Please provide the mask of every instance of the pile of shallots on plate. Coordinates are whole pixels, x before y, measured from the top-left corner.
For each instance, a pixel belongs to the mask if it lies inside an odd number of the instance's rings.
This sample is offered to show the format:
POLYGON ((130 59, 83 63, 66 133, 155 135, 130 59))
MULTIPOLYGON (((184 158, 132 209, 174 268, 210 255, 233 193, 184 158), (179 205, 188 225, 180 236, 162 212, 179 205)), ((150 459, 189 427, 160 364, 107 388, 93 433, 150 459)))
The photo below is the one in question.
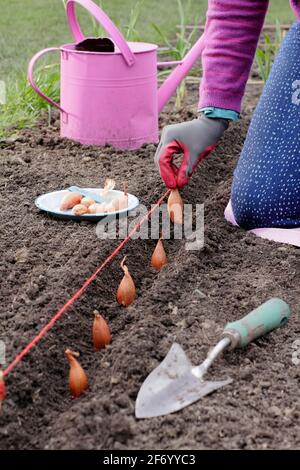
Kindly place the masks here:
MULTIPOLYGON (((123 194, 118 197, 114 197, 103 203, 97 203, 91 198, 82 196, 81 194, 75 192, 71 192, 65 195, 62 200, 60 206, 60 210, 64 211, 72 209, 72 213, 77 216, 88 214, 97 214, 117 212, 127 208, 128 206, 128 199, 127 184, 124 184, 124 189, 123 194)), ((107 179, 105 183, 104 189, 102 190, 101 195, 103 197, 107 196, 110 193, 108 192, 113 190, 115 186, 115 181, 112 179, 107 179)))

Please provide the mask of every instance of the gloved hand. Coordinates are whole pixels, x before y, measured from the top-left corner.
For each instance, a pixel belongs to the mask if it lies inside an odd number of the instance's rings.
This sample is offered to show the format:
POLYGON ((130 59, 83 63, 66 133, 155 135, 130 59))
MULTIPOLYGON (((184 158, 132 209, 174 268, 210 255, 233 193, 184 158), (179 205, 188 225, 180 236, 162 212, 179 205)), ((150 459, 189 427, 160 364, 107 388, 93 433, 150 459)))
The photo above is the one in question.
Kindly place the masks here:
POLYGON ((225 119, 213 118, 207 118, 205 115, 201 114, 198 119, 178 124, 167 126, 163 129, 161 140, 155 155, 155 162, 158 167, 161 176, 167 187, 172 189, 185 186, 201 161, 203 159, 213 151, 217 143, 229 125, 229 121, 225 119), (179 169, 173 162, 174 154, 183 153, 183 158, 179 169))

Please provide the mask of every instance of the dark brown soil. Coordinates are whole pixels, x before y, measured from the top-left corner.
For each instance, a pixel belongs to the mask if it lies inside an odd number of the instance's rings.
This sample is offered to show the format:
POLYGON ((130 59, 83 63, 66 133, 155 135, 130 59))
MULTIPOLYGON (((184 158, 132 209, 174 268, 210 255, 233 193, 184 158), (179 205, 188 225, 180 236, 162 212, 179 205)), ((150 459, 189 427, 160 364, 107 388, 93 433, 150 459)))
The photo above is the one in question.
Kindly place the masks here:
MULTIPOLYGON (((249 89, 244 108, 244 119, 229 130, 217 151, 204 162, 188 188, 182 192, 185 202, 205 203, 205 247, 201 251, 186 252, 184 241, 165 241, 170 263, 160 274, 147 267, 156 241, 132 241, 102 273, 83 296, 63 317, 7 379, 8 394, 0 421, 0 449, 233 449, 300 448, 300 405, 299 392, 300 368, 292 363, 293 342, 300 338, 299 249, 262 240, 230 226, 222 216, 229 197, 233 170, 242 147, 250 117, 259 92, 249 89), (194 363, 201 362, 210 346, 215 343, 226 322, 241 317, 272 296, 281 296, 292 305, 293 315, 289 325, 256 342, 243 351, 228 353, 216 363, 211 376, 234 378, 234 383, 177 414, 150 420, 137 421, 134 416, 134 406, 137 393, 145 377, 165 356, 174 340, 182 345, 194 363), (68 365, 63 351, 68 347, 81 351, 81 362, 90 377, 90 388, 84 396, 76 401, 70 399, 67 383, 68 365), (139 299, 127 310, 118 306, 115 299, 116 289, 122 275, 119 264, 124 254, 128 254, 128 265, 137 285, 139 299), (94 354, 91 345, 91 327, 96 307, 106 317, 112 328, 114 343, 103 352, 94 354), (206 295, 200 299, 197 288, 206 295)), ((91 186, 101 185, 105 176, 114 176, 119 182, 128 179, 130 190, 149 206, 165 191, 153 163, 154 145, 132 153, 82 146, 59 139, 56 121, 50 129, 44 120, 40 126, 2 144, 0 160, 1 172, 1 313, 0 338, 7 344, 7 361, 11 360, 41 328, 109 254, 118 242, 97 240, 94 225, 62 222, 39 213, 33 203, 37 195, 73 184, 91 186)), ((162 124, 192 118, 197 89, 190 89, 183 111, 176 112, 171 103, 162 117, 162 124)))

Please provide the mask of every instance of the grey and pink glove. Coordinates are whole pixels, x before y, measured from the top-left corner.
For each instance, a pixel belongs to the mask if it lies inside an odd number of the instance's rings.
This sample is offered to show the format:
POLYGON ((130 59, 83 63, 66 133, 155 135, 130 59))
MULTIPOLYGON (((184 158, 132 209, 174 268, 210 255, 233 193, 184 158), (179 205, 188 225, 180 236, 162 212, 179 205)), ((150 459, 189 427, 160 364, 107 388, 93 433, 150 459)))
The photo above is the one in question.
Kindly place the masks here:
POLYGON ((159 170, 161 176, 167 187, 172 189, 185 186, 201 161, 214 150, 219 140, 229 125, 229 121, 221 118, 208 118, 202 113, 198 119, 174 125, 166 126, 163 130, 160 142, 155 155, 155 162, 159 170), (173 162, 174 156, 179 153, 183 153, 183 158, 179 169, 173 162))

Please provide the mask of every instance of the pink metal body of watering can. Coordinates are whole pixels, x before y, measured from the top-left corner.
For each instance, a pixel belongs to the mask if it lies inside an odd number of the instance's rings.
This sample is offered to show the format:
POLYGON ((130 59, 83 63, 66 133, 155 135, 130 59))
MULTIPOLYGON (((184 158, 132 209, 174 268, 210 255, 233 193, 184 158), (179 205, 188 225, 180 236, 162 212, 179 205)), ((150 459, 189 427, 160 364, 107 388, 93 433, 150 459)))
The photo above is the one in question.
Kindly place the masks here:
POLYGON ((107 31, 115 45, 115 52, 93 52, 76 50, 76 44, 69 44, 56 48, 49 48, 41 51, 32 58, 28 70, 28 78, 34 90, 49 103, 61 111, 61 136, 74 140, 86 145, 111 145, 116 148, 125 149, 136 149, 147 143, 158 143, 158 115, 176 89, 200 56, 203 49, 203 35, 190 51, 182 62, 157 63, 157 45, 139 42, 126 42, 123 36, 106 14, 91 0, 68 0, 66 8, 69 24, 76 43, 81 42, 84 38, 76 18, 75 5, 77 3, 86 8, 107 31), (51 51, 60 51, 61 59, 61 92, 60 104, 54 102, 39 89, 33 78, 33 68, 38 58, 51 51), (157 66, 178 65, 161 87, 157 90, 157 66))

